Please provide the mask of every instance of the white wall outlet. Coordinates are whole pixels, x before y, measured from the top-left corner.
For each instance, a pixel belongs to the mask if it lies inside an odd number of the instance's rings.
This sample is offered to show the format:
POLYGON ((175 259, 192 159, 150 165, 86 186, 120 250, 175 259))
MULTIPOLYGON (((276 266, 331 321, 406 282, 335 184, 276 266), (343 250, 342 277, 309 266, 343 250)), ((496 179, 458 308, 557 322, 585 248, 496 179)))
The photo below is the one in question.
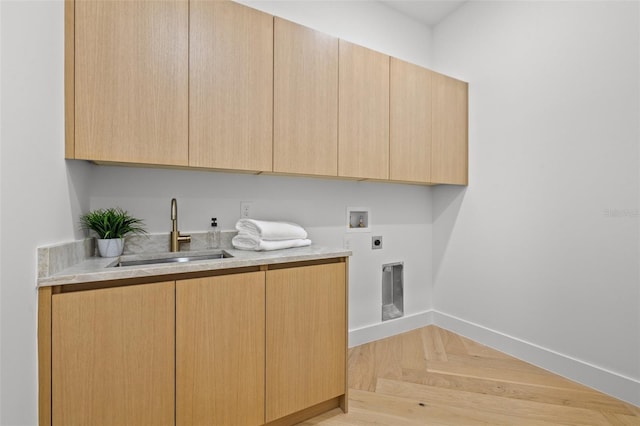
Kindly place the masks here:
POLYGON ((350 235, 344 235, 343 240, 343 248, 346 249, 350 250, 351 249, 352 241, 352 236, 350 235))
POLYGON ((240 206, 241 214, 240 213, 241 218, 249 218, 251 217, 252 203, 253 202, 243 201, 240 206))

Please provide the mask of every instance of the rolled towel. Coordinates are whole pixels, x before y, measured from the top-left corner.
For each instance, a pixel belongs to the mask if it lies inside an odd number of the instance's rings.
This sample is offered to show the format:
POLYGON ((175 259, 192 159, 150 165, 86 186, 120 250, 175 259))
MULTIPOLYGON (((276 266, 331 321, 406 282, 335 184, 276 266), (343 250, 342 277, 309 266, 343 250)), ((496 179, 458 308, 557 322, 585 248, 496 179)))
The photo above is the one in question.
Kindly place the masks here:
POLYGON ((290 248, 310 246, 312 242, 310 239, 294 239, 292 240, 285 240, 275 241, 261 240, 257 251, 269 251, 290 248))
POLYGON ((236 224, 236 228, 240 233, 244 233, 252 235, 264 240, 276 241, 285 240, 306 239, 308 235, 304 228, 294 223, 285 222, 265 221, 250 219, 240 219, 236 224))
POLYGON ((241 232, 234 236, 232 240, 232 244, 235 248, 245 250, 257 250, 260 244, 261 239, 255 235, 249 234, 241 232))
POLYGON ((309 246, 312 242, 308 239, 298 239, 274 241, 263 240, 252 235, 240 233, 232 239, 232 243, 235 248, 243 250, 265 251, 269 251, 289 248, 309 246))

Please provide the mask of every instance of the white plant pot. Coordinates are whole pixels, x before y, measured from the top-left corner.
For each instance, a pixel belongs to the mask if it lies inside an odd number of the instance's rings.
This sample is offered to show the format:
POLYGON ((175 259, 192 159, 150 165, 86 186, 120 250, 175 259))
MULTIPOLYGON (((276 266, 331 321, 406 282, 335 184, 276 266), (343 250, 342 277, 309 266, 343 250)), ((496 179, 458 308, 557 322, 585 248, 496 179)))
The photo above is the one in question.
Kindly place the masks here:
POLYGON ((121 255, 123 251, 124 245, 124 238, 118 239, 97 239, 98 246, 98 250, 101 257, 116 257, 121 255))

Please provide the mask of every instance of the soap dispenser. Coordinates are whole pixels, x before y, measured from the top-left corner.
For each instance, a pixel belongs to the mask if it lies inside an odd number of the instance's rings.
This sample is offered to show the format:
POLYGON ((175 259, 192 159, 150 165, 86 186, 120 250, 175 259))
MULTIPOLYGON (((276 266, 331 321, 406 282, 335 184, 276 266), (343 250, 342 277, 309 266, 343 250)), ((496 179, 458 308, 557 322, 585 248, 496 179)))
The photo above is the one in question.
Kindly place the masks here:
POLYGON ((210 249, 216 249, 220 247, 220 230, 218 229, 217 218, 211 218, 211 225, 212 229, 208 233, 208 244, 210 249))

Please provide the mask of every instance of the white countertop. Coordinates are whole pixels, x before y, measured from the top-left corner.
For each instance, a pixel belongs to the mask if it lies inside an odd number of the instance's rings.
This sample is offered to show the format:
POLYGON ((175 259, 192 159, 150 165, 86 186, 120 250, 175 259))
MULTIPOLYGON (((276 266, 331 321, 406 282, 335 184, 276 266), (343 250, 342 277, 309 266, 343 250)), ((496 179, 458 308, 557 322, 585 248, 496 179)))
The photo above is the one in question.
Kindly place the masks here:
MULTIPOLYGON (((234 257, 230 258, 173 263, 152 264, 136 266, 114 267, 118 262, 120 258, 109 258, 93 257, 83 261, 50 276, 38 278, 38 287, 52 286, 137 278, 153 277, 158 276, 160 281, 163 275, 169 275, 266 265, 326 259, 351 256, 351 250, 339 249, 316 246, 305 247, 263 252, 247 251, 232 249, 223 249, 234 257)), ((132 260, 139 258, 161 257, 168 255, 176 255, 176 253, 157 253, 151 256, 147 254, 122 256, 123 259, 132 260)), ((179 252, 182 256, 208 254, 213 250, 179 252)))

